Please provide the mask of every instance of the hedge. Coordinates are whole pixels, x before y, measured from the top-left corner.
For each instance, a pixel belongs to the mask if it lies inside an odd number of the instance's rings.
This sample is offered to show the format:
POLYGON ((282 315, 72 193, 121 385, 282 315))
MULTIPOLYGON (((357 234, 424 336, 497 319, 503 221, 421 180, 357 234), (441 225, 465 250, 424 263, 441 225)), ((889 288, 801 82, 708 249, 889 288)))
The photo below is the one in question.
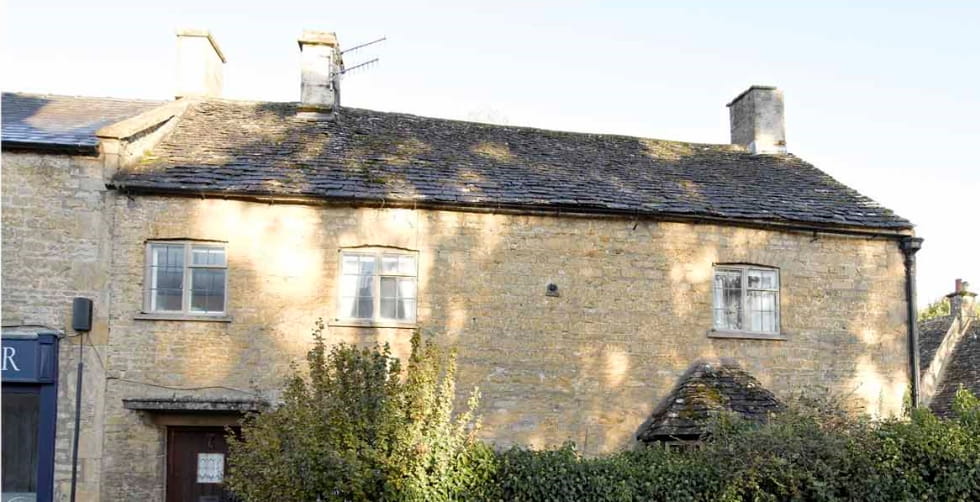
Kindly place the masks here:
POLYGON ((875 421, 848 413, 832 398, 797 397, 763 426, 721 416, 699 448, 677 449, 656 445, 593 458, 582 456, 571 443, 553 449, 535 450, 519 447, 499 451, 478 440, 477 393, 462 414, 453 411, 455 361, 453 355, 413 335, 411 356, 404 369, 387 347, 358 348, 342 344, 327 348, 322 322, 317 324, 305 371, 295 368, 283 391, 283 403, 242 423, 242 441, 229 431, 230 452, 227 485, 242 500, 348 501, 353 500, 417 501, 844 501, 957 501, 980 500, 980 401, 964 389, 957 393, 953 418, 942 419, 923 409, 913 410, 906 418, 875 421))

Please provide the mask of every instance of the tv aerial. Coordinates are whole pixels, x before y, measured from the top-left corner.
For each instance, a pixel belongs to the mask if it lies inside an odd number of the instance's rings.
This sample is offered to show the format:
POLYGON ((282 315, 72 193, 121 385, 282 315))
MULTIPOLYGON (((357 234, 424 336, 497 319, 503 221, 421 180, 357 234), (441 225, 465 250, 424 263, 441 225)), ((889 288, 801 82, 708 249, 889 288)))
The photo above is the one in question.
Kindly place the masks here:
MULTIPOLYGON (((350 72, 356 70, 361 69, 378 62, 380 58, 374 58, 369 60, 341 70, 341 76, 345 75, 350 72)), ((341 51, 341 56, 347 53, 353 52, 358 50, 381 42, 386 41, 386 37, 384 36, 380 38, 366 43, 357 45, 346 50, 341 51)))

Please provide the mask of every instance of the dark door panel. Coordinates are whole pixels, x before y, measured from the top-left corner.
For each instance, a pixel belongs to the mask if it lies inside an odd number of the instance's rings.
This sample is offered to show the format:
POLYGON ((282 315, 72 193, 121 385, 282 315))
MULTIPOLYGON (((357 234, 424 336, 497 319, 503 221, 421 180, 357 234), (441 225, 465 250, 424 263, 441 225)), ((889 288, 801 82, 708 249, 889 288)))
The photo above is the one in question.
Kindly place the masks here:
POLYGON ((228 448, 223 427, 169 427, 167 449, 167 502, 231 502, 235 500, 224 488, 223 480, 227 459, 228 448))

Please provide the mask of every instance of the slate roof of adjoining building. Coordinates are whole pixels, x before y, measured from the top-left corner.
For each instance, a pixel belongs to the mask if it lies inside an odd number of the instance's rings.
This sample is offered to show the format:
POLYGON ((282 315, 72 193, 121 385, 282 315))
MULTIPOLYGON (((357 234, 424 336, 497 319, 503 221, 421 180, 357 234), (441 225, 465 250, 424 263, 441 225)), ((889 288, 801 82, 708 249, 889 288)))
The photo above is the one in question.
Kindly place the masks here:
POLYGON ((912 228, 911 223, 793 155, 753 155, 736 146, 688 143, 603 134, 574 133, 476 123, 345 108, 335 121, 310 121, 297 117, 297 104, 203 100, 190 105, 170 134, 139 165, 116 173, 114 187, 132 191, 309 198, 358 202, 614 213, 641 215, 669 215, 791 223, 801 223, 896 230, 912 228))
POLYGON ((921 359, 920 372, 924 374, 951 326, 953 321, 953 316, 946 315, 918 322, 920 361, 921 359))
POLYGON ((71 153, 96 154, 99 141, 95 134, 98 129, 136 115, 160 105, 161 101, 16 93, 3 93, 0 108, 2 119, 2 141, 4 149, 11 148, 61 151, 71 153))
MULTIPOLYGON (((976 395, 980 395, 980 319, 974 319, 946 361, 936 392, 930 404, 932 411, 940 416, 947 417, 951 415, 953 400, 958 389, 962 386, 976 395)), ((952 323, 953 316, 946 316, 919 323, 921 366, 926 367, 930 364, 938 347, 952 323)))
POLYGON ((701 362, 692 367, 641 428, 637 435, 637 439, 644 442, 698 439, 707 432, 713 421, 722 413, 733 413, 744 419, 759 423, 767 422, 771 414, 783 408, 780 402, 752 376, 735 364, 701 362))

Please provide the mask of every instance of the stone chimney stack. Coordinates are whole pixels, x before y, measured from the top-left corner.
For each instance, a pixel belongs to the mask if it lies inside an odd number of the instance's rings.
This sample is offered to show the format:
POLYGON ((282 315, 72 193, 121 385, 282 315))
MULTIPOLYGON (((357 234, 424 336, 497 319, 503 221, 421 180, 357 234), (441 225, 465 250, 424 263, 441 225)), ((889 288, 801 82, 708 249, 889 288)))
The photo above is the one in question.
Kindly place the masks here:
POLYGON ((954 292, 946 295, 950 303, 950 315, 957 317, 964 321, 972 317, 976 317, 975 305, 976 293, 968 292, 969 283, 960 279, 956 279, 954 292))
POLYGON ((752 86, 734 99, 728 106, 730 112, 731 144, 742 146, 753 154, 781 154, 786 152, 783 93, 775 87, 767 86, 752 86))
POLYGON ((335 33, 322 31, 304 30, 298 41, 301 52, 301 112, 326 113, 336 113, 340 106, 340 77, 343 67, 338 41, 335 33))
POLYGON ((212 35, 207 29, 177 29, 177 81, 176 98, 189 97, 220 97, 223 85, 223 66, 226 60, 220 48, 212 35))

